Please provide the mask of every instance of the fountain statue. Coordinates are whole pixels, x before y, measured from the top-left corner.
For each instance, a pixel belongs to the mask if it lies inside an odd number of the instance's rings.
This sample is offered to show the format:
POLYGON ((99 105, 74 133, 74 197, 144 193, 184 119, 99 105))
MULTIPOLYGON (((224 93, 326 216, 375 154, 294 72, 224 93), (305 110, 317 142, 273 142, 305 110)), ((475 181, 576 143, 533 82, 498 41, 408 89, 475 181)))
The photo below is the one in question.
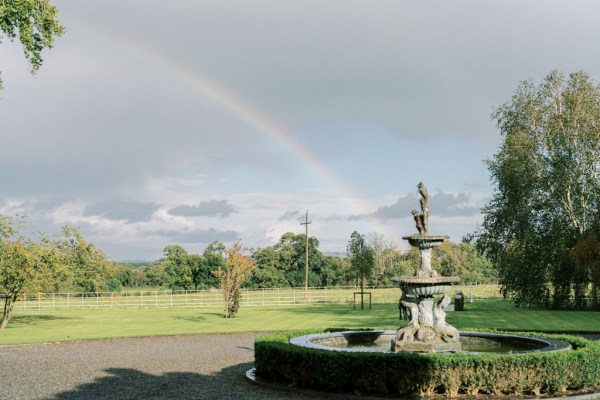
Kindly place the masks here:
POLYGON ((445 321, 445 312, 443 308, 449 304, 450 300, 446 294, 451 288, 452 283, 460 281, 460 277, 442 277, 431 267, 431 254, 434 247, 441 245, 449 236, 435 236, 429 235, 429 224, 428 220, 430 212, 428 202, 429 198, 426 188, 422 182, 416 185, 421 196, 420 203, 421 211, 411 210, 419 234, 403 237, 410 245, 419 249, 420 255, 420 264, 415 276, 409 277, 404 276, 395 278, 404 295, 411 295, 414 301, 401 301, 402 306, 409 310, 410 320, 406 325, 398 329, 391 343, 391 350, 396 352, 401 351, 434 352, 445 351, 460 351, 461 347, 457 330, 445 321), (434 302, 434 295, 444 295, 438 300, 434 302))

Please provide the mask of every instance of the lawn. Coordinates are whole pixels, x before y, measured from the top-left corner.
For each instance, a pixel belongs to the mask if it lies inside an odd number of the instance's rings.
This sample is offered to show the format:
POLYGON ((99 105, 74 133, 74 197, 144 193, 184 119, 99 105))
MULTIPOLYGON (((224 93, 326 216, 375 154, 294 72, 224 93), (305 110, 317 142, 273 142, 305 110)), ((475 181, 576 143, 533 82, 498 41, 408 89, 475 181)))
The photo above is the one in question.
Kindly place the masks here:
MULTIPOLYGON (((331 327, 394 329, 400 326, 396 304, 375 304, 372 309, 360 310, 346 304, 330 304, 326 305, 265 307, 243 307, 236 318, 226 320, 221 309, 123 309, 101 310, 31 311, 20 311, 15 313, 7 329, 0 331, 0 344, 49 342, 117 337, 239 332, 324 328, 331 327)), ((600 332, 600 312, 550 311, 515 308, 511 303, 497 299, 477 299, 472 303, 465 303, 465 311, 448 313, 447 321, 460 329, 484 328, 516 330, 600 332)))

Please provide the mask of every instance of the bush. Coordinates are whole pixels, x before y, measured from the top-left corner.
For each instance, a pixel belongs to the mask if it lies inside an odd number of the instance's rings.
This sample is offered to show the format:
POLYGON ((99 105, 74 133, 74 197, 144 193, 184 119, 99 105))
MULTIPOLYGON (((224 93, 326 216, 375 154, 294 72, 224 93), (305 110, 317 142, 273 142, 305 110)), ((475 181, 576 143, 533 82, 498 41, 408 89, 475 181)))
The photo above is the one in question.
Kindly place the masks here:
POLYGON ((255 345, 255 363, 257 376, 269 380, 332 392, 368 394, 421 395, 443 394, 453 396, 460 394, 474 395, 479 394, 530 394, 538 396, 542 393, 552 393, 593 388, 600 384, 600 344, 576 337, 561 335, 536 335, 565 341, 571 344, 574 350, 570 351, 511 354, 444 354, 340 352, 306 348, 288 344, 292 337, 318 332, 300 332, 294 331, 258 338, 255 345))

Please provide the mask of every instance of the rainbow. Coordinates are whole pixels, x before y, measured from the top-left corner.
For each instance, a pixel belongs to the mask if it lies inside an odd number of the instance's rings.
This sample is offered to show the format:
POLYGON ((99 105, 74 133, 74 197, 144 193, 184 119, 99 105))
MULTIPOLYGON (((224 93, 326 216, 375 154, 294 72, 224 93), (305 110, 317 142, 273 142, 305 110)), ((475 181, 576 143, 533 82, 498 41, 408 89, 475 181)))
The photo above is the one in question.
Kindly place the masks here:
MULTIPOLYGON (((274 141, 308 168, 324 183, 345 199, 354 214, 367 216, 372 210, 367 204, 361 204, 360 199, 325 163, 309 151, 283 129, 261 112, 214 80, 208 78, 196 69, 192 69, 162 54, 122 33, 109 32, 91 21, 79 20, 88 29, 92 29, 97 35, 105 40, 108 36, 111 44, 120 48, 128 57, 134 57, 164 74, 174 80, 197 92, 260 134, 274 141)), ((365 217, 377 232, 389 234, 389 227, 379 220, 365 217)))

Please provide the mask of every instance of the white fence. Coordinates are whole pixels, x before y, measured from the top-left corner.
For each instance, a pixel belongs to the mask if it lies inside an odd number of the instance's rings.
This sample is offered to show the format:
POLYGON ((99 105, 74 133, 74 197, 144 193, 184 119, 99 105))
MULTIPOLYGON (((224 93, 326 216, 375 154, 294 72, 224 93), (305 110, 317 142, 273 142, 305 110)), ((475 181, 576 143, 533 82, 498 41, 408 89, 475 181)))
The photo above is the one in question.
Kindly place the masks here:
MULTIPOLYGON (((19 311, 36 310, 108 309, 147 308, 223 308, 223 294, 218 290, 180 291, 164 290, 142 291, 130 291, 118 293, 110 292, 75 293, 39 293, 23 295, 14 305, 14 309, 19 311)), ((348 287, 338 287, 334 288, 310 288, 305 292, 305 288, 242 289, 241 306, 245 307, 260 306, 299 305, 311 305, 333 303, 352 304, 354 300, 354 292, 360 292, 360 288, 348 287)), ((373 303, 396 303, 400 295, 399 288, 369 288, 364 290, 371 293, 373 303)), ((356 295, 358 303, 361 296, 356 295)), ((368 303, 368 295, 364 300, 368 303)))
MULTIPOLYGON (((24 311, 31 310, 86 310, 142 308, 223 308, 223 300, 221 292, 216 289, 208 290, 186 291, 158 290, 143 290, 136 291, 132 289, 122 293, 106 292, 80 293, 38 293, 22 295, 14 305, 14 310, 24 311)), ((360 302, 359 288, 353 287, 314 287, 305 292, 305 288, 242 289, 241 307, 266 306, 313 305, 322 304, 353 304, 356 296, 356 302, 360 302)), ((395 287, 365 288, 365 292, 371 293, 371 303, 376 304, 397 304, 401 292, 395 287)), ((463 290, 468 299, 496 297, 498 293, 498 285, 478 285, 476 286, 454 286, 454 290, 463 290)), ((364 297, 366 305, 369 301, 368 295, 364 297)), ((4 301, 4 296, 0 294, 0 301, 4 301)))

